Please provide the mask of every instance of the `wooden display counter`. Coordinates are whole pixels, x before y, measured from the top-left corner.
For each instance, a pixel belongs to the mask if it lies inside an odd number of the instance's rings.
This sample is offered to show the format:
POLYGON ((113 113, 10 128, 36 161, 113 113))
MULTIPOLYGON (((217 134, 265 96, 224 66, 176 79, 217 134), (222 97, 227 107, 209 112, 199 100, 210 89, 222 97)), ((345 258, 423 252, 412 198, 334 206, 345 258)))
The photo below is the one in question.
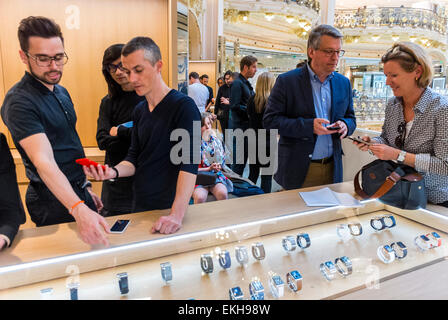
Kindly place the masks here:
MULTIPOLYGON (((405 211, 386 206, 377 201, 367 201, 362 208, 311 208, 306 206, 296 190, 189 206, 182 229, 173 235, 150 234, 151 225, 162 215, 168 214, 168 210, 138 213, 122 216, 130 219, 131 223, 124 234, 108 236, 111 244, 109 248, 92 248, 81 241, 76 230, 76 224, 64 224, 20 231, 13 247, 0 253, 0 299, 40 299, 40 289, 53 288, 51 299, 69 299, 66 284, 75 280, 80 282, 79 299, 228 299, 228 289, 239 285, 248 299, 248 283, 257 276, 265 287, 265 299, 274 299, 269 292, 268 279, 271 273, 277 273, 286 281, 285 276, 288 271, 298 269, 304 278, 302 291, 295 294, 286 287, 283 299, 386 298, 384 294, 378 295, 390 282, 394 282, 392 293, 390 289, 385 291, 393 298, 406 298, 405 294, 410 292, 406 285, 410 275, 423 273, 425 277, 413 279, 413 285, 424 287, 426 281, 433 281, 435 285, 427 295, 423 292, 418 298, 425 298, 437 292, 439 298, 447 298, 448 281, 441 281, 445 275, 424 270, 446 268, 448 229, 447 209, 435 206, 428 210, 405 211), (344 279, 338 275, 330 282, 324 279, 319 270, 319 263, 346 255, 353 261, 353 274, 344 279), (408 257, 386 265, 376 257, 376 248, 381 245, 389 244, 401 240, 408 248, 408 257), (232 266, 226 270, 222 269, 215 257, 213 274, 203 274, 199 260, 202 253, 218 254, 222 250, 229 250, 232 258, 232 266), (307 232, 311 238, 311 246, 305 250, 297 249, 290 253, 285 252, 280 241, 286 235, 295 235, 300 232, 307 232), (414 244, 414 237, 437 230, 442 237, 442 246, 422 253, 414 244), (364 234, 346 241, 340 240, 336 233, 336 224, 349 222, 361 222, 364 234), (393 228, 378 232, 371 228, 369 222, 372 217, 384 213, 393 213, 398 224, 393 228), (234 255, 235 246, 246 245, 250 255, 248 264, 242 268, 236 261, 234 255), (116 274, 128 272, 130 292, 126 297, 120 296, 116 274), (266 259, 259 261, 255 260, 250 253, 251 243, 262 241, 266 249, 266 259), (167 285, 162 281, 159 263, 172 262, 174 279, 167 285)), ((353 193, 352 182, 330 185, 334 191, 353 193)), ((110 224, 119 217, 107 218, 110 224)))

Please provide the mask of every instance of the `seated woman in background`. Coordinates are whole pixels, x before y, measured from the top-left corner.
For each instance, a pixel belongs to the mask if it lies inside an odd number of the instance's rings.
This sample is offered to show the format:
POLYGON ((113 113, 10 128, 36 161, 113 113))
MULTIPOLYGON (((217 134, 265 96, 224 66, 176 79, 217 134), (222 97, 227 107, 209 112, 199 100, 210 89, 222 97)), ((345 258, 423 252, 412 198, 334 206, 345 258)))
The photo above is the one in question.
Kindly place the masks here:
POLYGON ((363 137, 363 141, 375 143, 369 146, 361 143, 356 143, 359 149, 370 152, 381 160, 397 160, 397 162, 411 166, 424 175, 425 185, 428 201, 448 208, 448 100, 428 87, 432 79, 432 62, 430 57, 424 49, 416 44, 409 42, 401 42, 396 44, 383 55, 382 60, 386 77, 386 84, 390 86, 395 97, 388 101, 385 112, 385 119, 381 135, 375 138, 363 137))
POLYGON ((212 121, 211 114, 207 112, 201 114, 201 133, 202 137, 201 146, 201 163, 198 170, 198 177, 201 172, 216 172, 216 179, 214 184, 205 186, 201 185, 196 185, 193 195, 194 203, 202 203, 206 201, 209 191, 215 196, 217 200, 225 200, 228 196, 228 192, 232 192, 233 190, 232 182, 222 173, 222 169, 226 166, 225 161, 226 155, 225 148, 221 140, 217 137, 215 132, 212 128, 212 121))

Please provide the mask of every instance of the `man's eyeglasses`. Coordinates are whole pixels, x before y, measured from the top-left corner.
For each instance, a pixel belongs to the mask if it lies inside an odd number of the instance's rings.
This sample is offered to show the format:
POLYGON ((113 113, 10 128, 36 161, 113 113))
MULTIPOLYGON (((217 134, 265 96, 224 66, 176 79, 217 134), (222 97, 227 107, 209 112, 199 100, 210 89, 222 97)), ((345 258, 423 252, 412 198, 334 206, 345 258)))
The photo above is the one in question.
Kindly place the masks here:
POLYGON ((110 73, 115 73, 119 68, 121 71, 125 71, 124 70, 122 66, 122 63, 121 62, 117 64, 116 65, 111 63, 108 65, 108 69, 110 73))
POLYGON ((53 60, 54 60, 56 65, 59 66, 65 65, 68 61, 68 57, 66 53, 65 52, 60 54, 58 54, 53 57, 51 57, 46 55, 36 54, 38 55, 33 55, 27 52, 26 55, 31 58, 35 60, 36 64, 41 67, 47 67, 51 66, 53 60))
POLYGON ((402 149, 404 146, 406 131, 406 121, 405 123, 404 121, 400 123, 397 129, 397 130, 399 134, 395 140, 395 145, 400 149, 402 149))
POLYGON ((332 56, 336 53, 338 57, 342 57, 345 53, 345 50, 339 50, 323 49, 317 49, 320 51, 324 52, 327 57, 331 57, 332 56))

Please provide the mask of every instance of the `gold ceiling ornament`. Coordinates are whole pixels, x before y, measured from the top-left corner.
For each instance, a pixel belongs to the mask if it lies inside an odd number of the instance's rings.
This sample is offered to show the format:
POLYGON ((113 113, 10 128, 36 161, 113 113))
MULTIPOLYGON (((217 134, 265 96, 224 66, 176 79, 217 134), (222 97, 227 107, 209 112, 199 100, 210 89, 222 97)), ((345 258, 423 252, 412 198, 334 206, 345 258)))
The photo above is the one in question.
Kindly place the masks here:
POLYGON ((400 38, 400 36, 395 34, 396 35, 392 35, 391 37, 394 42, 397 42, 400 38))
POLYGON ((246 22, 248 20, 250 13, 249 11, 239 11, 238 14, 238 19, 243 21, 246 22))
POLYGON ((416 41, 417 37, 418 36, 412 35, 409 36, 409 41, 414 42, 416 41))
POLYGON ((290 24, 294 22, 295 18, 294 16, 289 15, 288 14, 285 18, 286 21, 290 24))
POLYGON ((269 21, 272 21, 274 17, 274 14, 271 12, 265 12, 265 19, 269 21))
POLYGON ((196 17, 200 17, 203 13, 203 0, 189 0, 189 8, 195 13, 196 17))
POLYGON ((345 44, 358 43, 360 39, 360 36, 347 35, 343 37, 343 41, 345 44))
POLYGON ((225 21, 231 22, 234 23, 238 22, 238 14, 239 10, 235 9, 224 9, 224 14, 223 16, 225 21))
POLYGON ((372 35, 371 38, 374 42, 376 42, 380 39, 380 35, 372 35))

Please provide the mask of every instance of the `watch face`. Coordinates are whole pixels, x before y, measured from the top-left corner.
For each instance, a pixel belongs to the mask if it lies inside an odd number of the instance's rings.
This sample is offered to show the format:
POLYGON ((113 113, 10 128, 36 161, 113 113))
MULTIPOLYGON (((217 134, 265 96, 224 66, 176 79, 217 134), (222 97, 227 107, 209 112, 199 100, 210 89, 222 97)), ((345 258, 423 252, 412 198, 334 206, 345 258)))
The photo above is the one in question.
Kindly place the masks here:
POLYGON ((421 235, 420 238, 425 241, 429 241, 429 238, 424 235, 421 235))
POLYGON ((295 270, 293 271, 290 272, 290 273, 293 278, 297 280, 302 278, 301 274, 297 271, 295 270))
POLYGON ((389 252, 393 252, 393 250, 389 245, 385 245, 383 248, 385 251, 391 253, 389 252))
POLYGON ((401 248, 403 249, 407 247, 401 242, 397 242, 397 245, 401 248))
POLYGON ((439 234, 438 236, 438 233, 434 232, 430 233, 436 238, 441 238, 439 234))
POLYGON ((348 257, 344 256, 342 258, 341 256, 341 261, 345 263, 346 264, 351 264, 351 262, 348 257))
POLYGON ((259 291, 263 291, 264 289, 264 288, 260 281, 254 281, 251 283, 253 288, 255 289, 253 290, 257 292, 259 291))
POLYGON ((333 262, 329 261, 327 261, 326 263, 325 261, 325 266, 329 269, 335 268, 334 267, 334 266, 333 262))
POLYGON ((243 293, 240 287, 234 287, 236 288, 232 288, 231 290, 234 297, 238 297, 243 295, 243 293))
POLYGON ((280 276, 276 275, 277 276, 273 276, 272 279, 275 285, 283 285, 284 283, 280 276))

